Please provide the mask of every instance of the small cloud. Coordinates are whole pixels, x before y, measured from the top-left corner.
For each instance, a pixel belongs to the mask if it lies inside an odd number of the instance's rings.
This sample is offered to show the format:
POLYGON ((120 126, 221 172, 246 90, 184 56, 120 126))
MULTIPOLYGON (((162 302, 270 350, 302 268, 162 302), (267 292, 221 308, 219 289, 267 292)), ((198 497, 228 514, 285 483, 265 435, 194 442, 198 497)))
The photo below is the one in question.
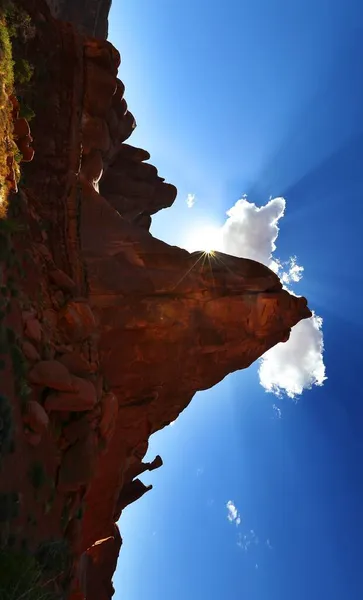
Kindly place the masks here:
POLYGON ((188 193, 187 197, 186 202, 188 208, 192 208, 194 206, 196 199, 195 194, 188 193))
POLYGON ((255 566, 255 570, 258 570, 259 566, 256 562, 255 566))
POLYGON ((246 552, 250 547, 252 545, 257 546, 259 543, 259 539, 256 534, 254 530, 251 530, 245 534, 239 533, 237 539, 237 546, 238 546, 246 552))
POLYGON ((296 256, 292 256, 287 263, 280 263, 279 276, 282 282, 285 286, 293 283, 297 283, 303 278, 304 267, 298 264, 296 256))
POLYGON ((200 467, 199 469, 198 467, 196 473, 197 477, 198 477, 204 473, 204 468, 200 467))
POLYGON ((275 416, 277 419, 281 419, 282 417, 282 412, 280 408, 275 404, 273 404, 272 407, 275 414, 275 416))
POLYGON ((231 501, 228 501, 226 505, 227 511, 227 518, 231 523, 235 523, 237 527, 239 526, 241 522, 241 518, 239 513, 234 503, 230 500, 231 501))
POLYGON ((266 540, 266 545, 269 550, 272 550, 273 548, 269 539, 266 540))
POLYGON ((247 551, 250 545, 251 545, 251 541, 249 540, 247 535, 243 535, 240 533, 238 534, 237 545, 245 551, 247 551))

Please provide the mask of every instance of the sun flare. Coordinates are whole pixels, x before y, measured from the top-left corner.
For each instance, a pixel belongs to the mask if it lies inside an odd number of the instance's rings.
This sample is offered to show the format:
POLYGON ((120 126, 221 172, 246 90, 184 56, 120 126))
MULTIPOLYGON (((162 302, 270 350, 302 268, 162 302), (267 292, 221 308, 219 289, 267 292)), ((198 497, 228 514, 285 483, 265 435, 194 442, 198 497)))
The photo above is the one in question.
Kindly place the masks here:
POLYGON ((188 236, 186 240, 185 247, 188 251, 192 252, 197 251, 201 251, 211 255, 216 251, 220 249, 221 243, 221 232, 218 227, 210 226, 203 226, 191 232, 188 236))

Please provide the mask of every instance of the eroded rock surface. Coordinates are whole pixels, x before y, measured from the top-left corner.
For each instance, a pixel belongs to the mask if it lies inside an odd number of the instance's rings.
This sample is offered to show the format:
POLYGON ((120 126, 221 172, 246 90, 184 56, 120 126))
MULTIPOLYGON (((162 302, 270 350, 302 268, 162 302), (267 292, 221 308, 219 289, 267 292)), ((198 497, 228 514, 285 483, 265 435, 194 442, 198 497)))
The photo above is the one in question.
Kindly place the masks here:
MULTIPOLYGON (((29 44, 29 59, 35 63, 37 93, 32 99, 36 116, 32 130, 36 159, 24 169, 26 183, 14 200, 14 219, 26 225, 22 233, 11 236, 12 247, 25 271, 9 259, 4 274, 16 279, 20 293, 7 299, 3 327, 14 332, 8 339, 13 361, 5 357, 4 393, 12 400, 16 434, 15 450, 4 458, 4 485, 7 490, 20 490, 25 502, 16 524, 35 545, 54 536, 68 540, 72 554, 72 583, 70 595, 74 600, 109 600, 113 593, 112 578, 122 541, 116 522, 127 505, 151 490, 137 478, 145 471, 161 467, 161 457, 144 465, 149 436, 176 419, 198 390, 208 389, 231 372, 248 367, 271 347, 288 339, 291 327, 311 315, 305 299, 288 295, 274 273, 260 263, 216 253, 209 257, 197 252, 192 254, 155 239, 149 232, 152 214, 173 204, 177 189, 160 177, 147 152, 125 143, 136 125, 124 99, 124 87, 118 76, 121 56, 107 41, 81 35, 73 25, 54 19, 43 0, 20 0, 37 28, 37 34, 29 44), (43 461, 46 474, 41 505, 34 500, 28 473, 34 461, 43 461), (26 516, 32 513, 42 525, 33 529, 26 516)), ((64 3, 60 15, 80 10, 82 2, 64 3)), ((93 16, 86 10, 82 24, 93 16)))
POLYGON ((46 0, 54 16, 60 19, 73 22, 79 31, 83 33, 104 39, 106 39, 108 34, 108 16, 112 0, 46 0))

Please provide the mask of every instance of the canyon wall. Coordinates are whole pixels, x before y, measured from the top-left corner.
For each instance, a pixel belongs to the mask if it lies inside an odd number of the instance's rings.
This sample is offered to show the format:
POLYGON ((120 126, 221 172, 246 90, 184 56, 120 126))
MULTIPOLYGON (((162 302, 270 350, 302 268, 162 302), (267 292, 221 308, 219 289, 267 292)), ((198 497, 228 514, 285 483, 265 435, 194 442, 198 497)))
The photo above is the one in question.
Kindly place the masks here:
POLYGON ((46 0, 53 16, 62 20, 72 22, 79 32, 99 38, 106 39, 108 34, 108 16, 112 0, 46 0))
MULTIPOLYGON (((122 541, 117 524, 123 509, 148 491, 138 478, 142 472, 162 466, 160 456, 151 463, 143 464, 150 436, 176 419, 198 390, 210 388, 231 372, 248 367, 272 346, 288 339, 291 327, 311 315, 305 299, 288 295, 275 274, 259 263, 222 254, 190 253, 154 238, 149 231, 153 213, 172 205, 178 192, 159 175, 147 152, 126 143, 136 125, 124 98, 124 87, 118 76, 121 56, 109 42, 79 32, 72 24, 54 18, 43 0, 20 0, 36 28, 36 35, 27 45, 28 58, 35 66, 34 86, 27 99, 37 113, 32 125, 35 160, 25 166, 18 194, 11 196, 9 218, 18 225, 3 237, 9 249, 3 275, 18 292, 7 297, 3 323, 11 351, 5 356, 2 391, 12 402, 15 442, 3 458, 2 493, 20 492, 19 513, 11 525, 34 548, 50 539, 65 539, 69 545, 72 564, 61 580, 67 597, 92 600, 109 600, 113 593, 112 579, 122 541), (34 494, 34 464, 44 473, 42 485, 34 494)), ((83 3, 65 3, 63 9, 68 16, 83 3)), ((83 12, 82 29, 88 32, 87 17, 83 12)))

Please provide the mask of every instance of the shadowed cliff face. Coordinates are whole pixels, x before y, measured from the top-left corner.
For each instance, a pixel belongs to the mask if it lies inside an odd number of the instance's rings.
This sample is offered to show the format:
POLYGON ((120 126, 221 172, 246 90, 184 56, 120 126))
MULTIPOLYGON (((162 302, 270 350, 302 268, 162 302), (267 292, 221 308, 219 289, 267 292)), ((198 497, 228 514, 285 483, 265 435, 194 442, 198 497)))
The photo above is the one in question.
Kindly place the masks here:
POLYGON ((149 232, 152 214, 173 203, 177 190, 160 177, 147 152, 124 143, 136 125, 124 99, 124 86, 117 76, 120 59, 118 52, 106 41, 79 35, 72 25, 53 19, 42 0, 21 0, 38 31, 29 45, 29 58, 35 65, 36 78, 30 101, 37 115, 32 126, 36 159, 24 170, 25 182, 13 203, 17 208, 13 217, 26 226, 22 235, 13 237, 14 252, 27 263, 27 277, 19 281, 19 300, 12 299, 5 326, 14 328, 27 365, 26 383, 31 393, 21 411, 14 367, 6 363, 6 394, 12 399, 17 427, 16 451, 4 460, 4 481, 9 490, 21 490, 23 502, 17 524, 34 545, 53 536, 67 539, 72 553, 72 599, 108 600, 114 591, 111 582, 122 540, 115 522, 126 505, 148 491, 136 478, 144 470, 160 467, 161 460, 142 466, 150 435, 176 419, 198 390, 209 388, 233 371, 247 367, 274 345, 287 340, 292 326, 311 315, 305 299, 294 297, 283 289, 277 276, 266 267, 251 260, 236 258, 220 253, 190 253, 157 240, 149 232), (46 512, 33 498, 27 474, 33 460, 44 461, 48 479, 42 492, 45 503, 51 491, 54 497, 46 512), (42 524, 34 531, 26 519, 32 511, 42 524))
POLYGON ((57 18, 73 23, 79 32, 103 39, 106 39, 108 35, 108 16, 112 0, 47 0, 48 5, 53 15, 57 18))

